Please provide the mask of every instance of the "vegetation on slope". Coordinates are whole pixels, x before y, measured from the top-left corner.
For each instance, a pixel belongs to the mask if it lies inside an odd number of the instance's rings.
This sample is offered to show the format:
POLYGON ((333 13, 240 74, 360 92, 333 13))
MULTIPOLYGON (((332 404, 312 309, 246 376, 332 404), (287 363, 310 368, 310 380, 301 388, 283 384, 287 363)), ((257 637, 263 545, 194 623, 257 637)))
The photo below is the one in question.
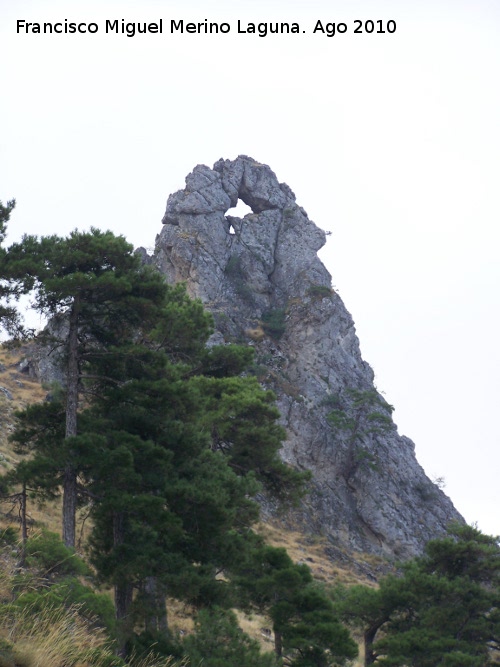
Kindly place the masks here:
MULTIPOLYGON (((284 434, 271 392, 265 391, 248 371, 252 362, 251 349, 239 345, 207 347, 212 322, 199 303, 188 298, 183 286, 168 287, 157 274, 142 265, 124 239, 94 229, 87 233, 74 232, 68 237, 27 237, 1 254, 3 296, 31 293, 39 311, 52 316, 58 324, 42 334, 43 343, 61 351, 58 360, 66 380, 47 400, 26 405, 15 414, 16 424, 10 435, 16 458, 7 459, 1 486, 2 498, 20 508, 21 540, 16 546, 11 529, 4 532, 2 558, 6 573, 0 628, 5 638, 0 650, 0 665, 79 665, 190 664, 217 667, 245 664, 254 667, 323 667, 346 664, 354 659, 358 648, 340 618, 362 629, 365 640, 365 664, 481 667, 495 663, 500 625, 498 542, 471 529, 456 530, 445 540, 431 542, 424 558, 404 566, 401 575, 383 579, 380 589, 355 587, 329 595, 313 577, 307 564, 290 557, 286 549, 267 543, 258 528, 259 508, 253 497, 262 489, 283 503, 294 503, 304 491, 306 476, 284 465, 278 454, 284 434), (54 533, 34 532, 28 522, 32 502, 53 503, 62 498, 60 529, 65 543, 54 533), (265 652, 244 633, 232 608, 266 617, 275 650, 265 652), (173 634, 167 613, 173 599, 191 606, 195 617, 193 631, 183 638, 173 634), (88 519, 88 535, 80 559, 75 550, 79 507, 88 519), (114 591, 113 601, 97 587, 114 591)), ((25 333, 9 305, 3 312, 6 323, 16 322, 16 332, 25 333)), ((12 206, 0 208, 3 235, 12 206)), ((13 415, 8 402, 3 413, 10 419, 13 415)), ((0 392, 10 401, 10 389, 0 392)))
MULTIPOLYGON (((52 395, 52 400, 28 406, 16 414, 17 426, 11 437, 17 454, 23 457, 3 479, 4 495, 19 499, 22 528, 21 567, 28 563, 27 503, 30 495, 45 503, 62 496, 62 534, 66 548, 75 548, 77 505, 86 507, 91 521, 87 552, 99 582, 114 587, 116 653, 125 660, 155 644, 164 653, 176 652, 167 623, 167 592, 200 610, 205 607, 226 609, 238 603, 236 578, 244 579, 243 565, 260 557, 263 541, 253 528, 258 518, 258 505, 252 498, 262 487, 282 502, 293 502, 300 494, 306 475, 283 465, 277 454, 285 431, 279 426, 271 392, 265 392, 254 378, 243 373, 252 361, 250 349, 236 346, 206 347, 212 321, 197 302, 189 300, 182 286, 170 287, 157 274, 143 266, 123 239, 93 229, 87 233, 73 232, 67 239, 26 237, 3 256, 5 272, 17 293, 32 292, 37 309, 58 324, 45 332, 44 343, 65 352, 58 357, 66 379, 63 389, 52 395)), ((306 632, 298 596, 287 615, 286 630, 277 626, 276 658, 297 663, 309 649, 296 639, 306 632)), ((334 636, 324 632, 315 641, 315 655, 333 654, 342 662, 357 650, 347 633, 345 646, 336 650, 334 636)), ((219 633, 225 638, 233 618, 221 613, 219 633)), ((289 561, 288 570, 304 571, 289 561)), ((331 607, 325 595, 321 594, 326 609, 331 607)), ((189 655, 189 643, 182 649, 189 655)), ((264 664, 268 658, 256 656, 264 664)))

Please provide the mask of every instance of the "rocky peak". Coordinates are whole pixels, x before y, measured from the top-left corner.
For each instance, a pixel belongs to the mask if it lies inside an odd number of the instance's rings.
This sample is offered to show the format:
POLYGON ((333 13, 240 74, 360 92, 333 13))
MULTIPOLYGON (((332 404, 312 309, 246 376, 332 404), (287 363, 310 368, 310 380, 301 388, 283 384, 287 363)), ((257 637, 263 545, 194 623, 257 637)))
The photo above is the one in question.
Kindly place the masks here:
POLYGON ((391 416, 392 408, 375 388, 373 371, 362 358, 352 318, 332 287, 330 275, 316 254, 325 242, 325 233, 310 220, 288 185, 280 183, 270 168, 244 155, 234 160, 219 160, 212 169, 200 164, 186 178, 186 188, 169 196, 153 260, 170 282, 185 281, 190 295, 200 298, 215 318, 217 342, 235 341, 255 347, 255 373, 261 382, 275 391, 288 437, 282 449, 282 459, 295 466, 312 471, 311 491, 298 514, 305 526, 331 536, 333 542, 350 548, 404 557, 419 553, 427 540, 443 533, 450 520, 462 520, 447 496, 427 478, 416 459, 413 441, 399 435, 391 416), (241 218, 227 214, 241 199, 253 211, 241 218))

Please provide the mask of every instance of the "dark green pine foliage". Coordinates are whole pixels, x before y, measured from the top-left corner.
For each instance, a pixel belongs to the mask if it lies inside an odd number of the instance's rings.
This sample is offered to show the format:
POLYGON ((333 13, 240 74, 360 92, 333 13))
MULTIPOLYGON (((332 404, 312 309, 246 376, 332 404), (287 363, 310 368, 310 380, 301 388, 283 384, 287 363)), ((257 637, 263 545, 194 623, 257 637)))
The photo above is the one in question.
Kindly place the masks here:
POLYGON ((230 611, 219 608, 208 610, 202 609, 197 617, 195 624, 195 632, 183 642, 184 651, 191 665, 202 665, 206 667, 276 667, 277 663, 273 653, 262 653, 258 643, 243 632, 239 626, 235 614, 230 611))
POLYGON ((168 633, 165 606, 166 593, 200 607, 232 603, 231 573, 257 539, 251 528, 258 518, 258 505, 251 499, 264 484, 282 490, 283 497, 296 498, 302 478, 278 460, 283 430, 275 424, 277 416, 270 393, 264 392, 253 378, 237 376, 251 363, 251 351, 235 346, 206 348, 212 321, 198 302, 190 300, 182 286, 168 287, 165 314, 145 341, 146 349, 138 364, 136 357, 106 368, 110 357, 95 358, 93 368, 98 377, 114 373, 118 382, 101 386, 91 408, 81 416, 90 430, 106 438, 106 443, 91 465, 93 477, 88 488, 94 500, 91 558, 102 579, 115 587, 115 603, 122 633, 120 654, 125 655, 134 639, 133 627, 141 627, 152 637, 168 633), (244 435, 248 441, 248 452, 243 455, 244 435), (219 433, 224 432, 224 446, 220 446, 219 433))
POLYGON ((340 618, 350 626, 362 631, 364 647, 364 667, 375 664, 379 656, 373 647, 377 634, 389 620, 393 611, 399 603, 401 593, 399 580, 395 578, 387 578, 382 581, 380 589, 372 588, 360 585, 353 586, 348 589, 337 586, 333 593, 334 606, 340 618))
POLYGON ((204 312, 199 302, 188 299, 182 286, 176 286, 167 301, 167 310, 159 322, 153 334, 155 349, 165 351, 170 362, 184 363, 184 377, 197 378, 197 390, 203 400, 201 416, 203 431, 209 435, 212 450, 224 453, 236 474, 245 475, 253 471, 266 490, 275 498, 285 503, 296 503, 305 491, 305 482, 311 477, 308 472, 295 470, 281 461, 278 452, 282 442, 286 437, 286 432, 278 423, 279 413, 275 405, 275 395, 270 391, 264 391, 255 378, 245 374, 253 363, 253 348, 239 345, 205 346, 212 329, 212 318, 204 312))
POLYGON ((448 667, 482 667, 489 664, 500 664, 500 657, 494 658, 491 650, 500 650, 500 550, 497 539, 483 534, 472 526, 454 526, 447 538, 432 541, 427 545, 424 557, 408 567, 405 573, 405 582, 415 596, 416 618, 394 617, 388 625, 387 637, 379 642, 379 650, 387 653, 386 665, 399 665, 410 659, 420 666, 442 665, 448 667))
POLYGON ((277 455, 277 443, 281 443, 286 437, 285 430, 278 423, 279 413, 275 405, 275 395, 270 391, 263 390, 254 376, 238 377, 223 378, 200 378, 200 387, 206 400, 203 420, 207 430, 211 435, 211 446, 213 450, 221 452, 228 458, 229 464, 237 474, 245 475, 253 471, 268 493, 274 498, 286 503, 293 503, 297 501, 304 489, 304 482, 311 477, 308 472, 301 472, 284 464, 277 455))
POLYGON ((345 664, 357 655, 357 647, 346 629, 340 624, 331 602, 324 591, 313 582, 311 572, 307 566, 293 563, 285 549, 261 545, 251 552, 246 560, 242 561, 236 580, 241 592, 241 598, 245 601, 248 608, 254 607, 270 616, 273 626, 276 657, 286 659, 286 664, 295 667, 326 667, 345 664))
POLYGON ((497 539, 483 534, 471 526, 457 525, 451 528, 448 537, 429 542, 423 556, 403 565, 402 577, 390 576, 382 580, 378 590, 355 587, 348 592, 339 604, 344 616, 363 628, 365 639, 365 664, 420 667, 483 667, 500 663, 498 655, 500 648, 500 551, 497 539))
POLYGON ((10 200, 4 205, 0 200, 0 243, 4 242, 7 231, 6 225, 10 218, 10 215, 15 206, 15 200, 10 200))
POLYGON ((67 462, 67 453, 65 449, 64 430, 65 413, 63 404, 60 400, 31 405, 21 411, 15 412, 16 422, 16 427, 10 439, 13 443, 15 452, 25 457, 6 477, 13 482, 19 484, 26 483, 30 493, 36 495, 39 501, 52 500, 58 496, 67 462))
POLYGON ((78 499, 78 473, 70 440, 78 435, 78 406, 86 370, 94 357, 111 354, 116 361, 118 347, 123 348, 122 355, 131 354, 130 346, 137 336, 138 329, 154 319, 156 308, 164 300, 164 284, 159 275, 143 266, 126 240, 111 233, 93 229, 89 232, 73 231, 66 239, 57 236, 41 237, 25 236, 20 243, 14 244, 7 251, 5 265, 10 278, 16 282, 19 290, 32 292, 34 309, 51 319, 51 325, 45 333, 45 342, 61 352, 65 371, 65 432, 67 460, 62 484, 63 492, 62 532, 65 544, 73 547, 75 543, 75 516, 78 499))
POLYGON ((11 275, 10 270, 7 265, 7 251, 2 246, 6 236, 8 223, 12 212, 15 207, 15 200, 10 200, 4 205, 0 200, 0 327, 4 329, 8 334, 14 337, 19 337, 27 333, 22 325, 20 316, 15 307, 10 305, 9 301, 13 298, 17 298, 23 291, 18 289, 10 282, 11 275))
POLYGON ((378 457, 379 451, 378 436, 395 428, 391 416, 394 409, 375 389, 364 391, 356 389, 348 389, 342 394, 330 396, 325 404, 329 404, 333 409, 327 414, 327 420, 336 434, 345 441, 347 453, 342 472, 348 484, 360 469, 367 469, 376 470, 379 463, 378 457))
POLYGON ((237 477, 222 456, 210 450, 209 439, 200 426, 200 413, 203 402, 194 381, 177 377, 179 370, 172 368, 169 376, 153 381, 131 381, 112 391, 95 410, 96 426, 107 437, 106 447, 97 456, 93 466, 94 478, 89 490, 96 499, 93 514, 95 529, 91 540, 93 561, 104 579, 115 585, 118 600, 117 611, 120 618, 128 616, 133 591, 147 593, 148 578, 155 577, 175 595, 199 604, 208 603, 224 595, 225 583, 214 581, 215 568, 225 568, 237 555, 244 539, 237 529, 244 533, 258 517, 257 505, 248 498, 258 489, 253 476, 237 477))

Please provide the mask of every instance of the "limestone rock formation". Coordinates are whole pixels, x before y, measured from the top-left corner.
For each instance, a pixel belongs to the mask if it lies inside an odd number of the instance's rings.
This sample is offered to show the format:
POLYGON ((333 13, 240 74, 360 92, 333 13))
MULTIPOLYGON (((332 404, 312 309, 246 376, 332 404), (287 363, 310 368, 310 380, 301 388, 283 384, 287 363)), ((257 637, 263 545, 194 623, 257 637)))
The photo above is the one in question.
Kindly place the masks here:
POLYGON ((270 168, 244 155, 234 160, 220 160, 211 168, 199 165, 187 176, 185 189, 170 195, 152 260, 171 282, 185 281, 191 296, 199 297, 215 318, 217 342, 242 341, 255 348, 255 373, 261 382, 274 390, 288 436, 281 453, 284 460, 297 467, 313 471, 311 490, 300 511, 305 526, 331 536, 335 543, 365 551, 405 557, 419 553, 427 540, 442 534, 450 520, 462 520, 449 499, 427 477, 415 458, 414 442, 398 434, 388 403, 375 389, 373 369, 362 359, 352 318, 331 285, 331 277, 316 254, 325 242, 325 233, 310 220, 287 184, 280 184, 270 168), (227 214, 240 198, 253 211, 241 218, 227 214))

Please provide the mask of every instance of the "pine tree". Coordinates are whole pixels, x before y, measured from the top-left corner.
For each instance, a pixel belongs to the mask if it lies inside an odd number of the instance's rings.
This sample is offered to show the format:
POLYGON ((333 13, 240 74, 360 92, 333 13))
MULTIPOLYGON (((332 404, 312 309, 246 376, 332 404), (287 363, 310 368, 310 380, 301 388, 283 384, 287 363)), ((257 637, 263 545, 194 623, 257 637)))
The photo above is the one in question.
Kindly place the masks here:
POLYGON ((166 632, 165 591, 199 606, 224 602, 227 597, 228 582, 216 578, 217 571, 229 568, 252 538, 251 527, 258 517, 258 505, 250 499, 259 487, 253 474, 237 475, 221 452, 211 451, 210 432, 204 424, 206 402, 200 377, 192 374, 192 367, 187 364, 170 363, 160 352, 152 356, 149 364, 142 363, 139 377, 108 389, 90 411, 95 420, 94 430, 106 436, 108 442, 93 466, 93 479, 90 489, 95 500, 93 511, 92 560, 103 579, 115 586, 117 613, 123 632, 123 653, 126 640, 130 638, 132 613, 142 605, 141 613, 147 630, 166 632), (134 590, 136 595, 134 608, 132 604, 134 590))
POLYGON ((241 564, 237 572, 236 581, 241 591, 241 596, 249 608, 255 607, 261 612, 267 613, 272 619, 276 654, 277 658, 286 657, 287 664, 296 667, 327 667, 331 665, 341 665, 357 655, 357 647, 346 629, 341 625, 325 592, 314 583, 309 568, 302 564, 294 564, 285 549, 272 547, 267 545, 258 545, 241 564))
POLYGON ((6 269, 23 291, 32 291, 36 310, 52 319, 51 345, 64 349, 65 385, 65 434, 67 459, 62 483, 63 493, 62 531, 64 543, 72 548, 75 543, 75 519, 78 494, 77 472, 70 440, 78 435, 78 408, 85 368, 95 356, 105 354, 111 349, 116 357, 116 347, 132 341, 139 327, 144 325, 164 296, 164 286, 160 276, 142 266, 131 245, 122 237, 93 229, 86 233, 75 231, 66 238, 54 236, 40 238, 25 236, 21 242, 11 246, 6 255, 6 269))
MULTIPOLYGON (((278 415, 272 403, 273 394, 263 391, 254 378, 238 376, 251 362, 251 352, 240 346, 206 347, 212 319, 202 310, 200 303, 189 299, 183 286, 168 287, 165 313, 145 341, 147 350, 139 365, 132 362, 118 369, 126 381, 102 387, 88 415, 96 421, 92 429, 108 439, 93 468, 93 480, 89 487, 94 499, 93 511, 92 560, 103 579, 115 586, 117 613, 123 631, 122 654, 126 653, 126 641, 132 639, 132 617, 139 615, 147 631, 166 632, 165 600, 166 591, 197 606, 224 605, 232 601, 230 573, 257 539, 251 528, 258 518, 258 506, 252 499, 263 483, 283 497, 296 498, 305 476, 293 472, 279 460, 279 449, 285 431, 275 423, 278 415), (217 573, 224 571, 227 577, 217 578, 217 573)), ((102 359, 96 358, 94 368, 97 375, 103 374, 102 359)))
POLYGON ((497 538, 484 535, 475 528, 463 525, 451 526, 448 537, 429 542, 423 556, 403 565, 402 576, 389 576, 383 579, 378 590, 356 587, 346 593, 343 600, 337 604, 344 616, 363 628, 365 639, 365 665, 379 664, 396 666, 411 665, 418 667, 483 667, 496 664, 492 651, 500 650, 500 551, 497 538))

